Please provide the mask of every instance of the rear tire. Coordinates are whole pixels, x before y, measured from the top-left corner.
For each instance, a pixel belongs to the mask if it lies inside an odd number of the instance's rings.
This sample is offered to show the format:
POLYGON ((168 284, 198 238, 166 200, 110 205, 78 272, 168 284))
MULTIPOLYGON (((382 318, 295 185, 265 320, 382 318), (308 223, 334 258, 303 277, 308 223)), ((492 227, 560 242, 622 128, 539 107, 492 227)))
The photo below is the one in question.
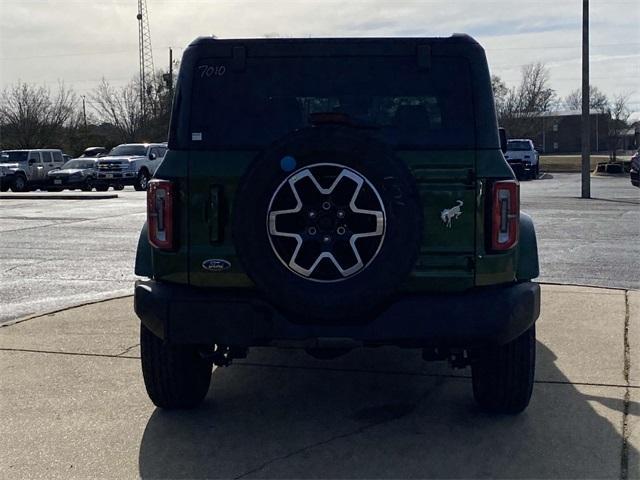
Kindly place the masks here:
POLYGON ((124 185, 120 184, 116 184, 118 185, 114 185, 113 188, 116 191, 120 191, 124 189, 124 185))
POLYGON ((193 408, 199 405, 208 393, 212 372, 212 363, 201 356, 196 345, 182 345, 165 342, 156 336, 141 323, 140 341, 141 349, 141 362, 144 381, 149 397, 157 407, 168 409, 186 409, 193 408))
POLYGON ((81 188, 82 191, 89 192, 93 190, 93 181, 91 178, 87 178, 81 188))
POLYGON ((533 390, 535 367, 536 338, 535 325, 514 340, 504 345, 485 349, 480 353, 479 357, 472 365, 472 380, 474 397, 476 401, 484 410, 495 413, 517 414, 521 412, 528 406, 533 390))
POLYGON ((99 185, 95 187, 97 192, 104 192, 108 191, 109 186, 101 185, 99 185))
POLYGON ((149 173, 145 170, 141 170, 138 174, 137 178, 134 184, 134 189, 137 191, 143 191, 147 190, 148 182, 150 177, 149 173))

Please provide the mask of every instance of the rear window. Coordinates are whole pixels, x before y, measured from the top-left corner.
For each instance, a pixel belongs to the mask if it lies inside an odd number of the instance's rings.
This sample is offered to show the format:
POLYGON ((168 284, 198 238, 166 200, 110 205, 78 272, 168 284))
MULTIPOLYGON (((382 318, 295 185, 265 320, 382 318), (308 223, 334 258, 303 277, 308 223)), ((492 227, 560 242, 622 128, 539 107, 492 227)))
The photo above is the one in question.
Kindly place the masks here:
POLYGON ((192 148, 263 147, 292 131, 309 125, 311 113, 342 113, 352 123, 366 129, 397 148, 473 148, 475 144, 474 127, 469 68, 465 60, 451 57, 435 57, 429 70, 419 70, 415 57, 317 57, 249 58, 243 71, 233 71, 229 59, 203 59, 195 67, 191 104, 190 138, 192 148))

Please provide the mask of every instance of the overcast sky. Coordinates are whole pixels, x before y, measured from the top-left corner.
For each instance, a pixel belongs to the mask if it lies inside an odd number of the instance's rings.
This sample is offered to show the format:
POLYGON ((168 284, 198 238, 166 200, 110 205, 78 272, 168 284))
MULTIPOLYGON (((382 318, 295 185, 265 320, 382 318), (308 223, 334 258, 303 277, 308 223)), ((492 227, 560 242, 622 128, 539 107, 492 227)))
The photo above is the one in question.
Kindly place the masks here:
MULTIPOLYGON (((562 97, 580 85, 581 0, 340 0, 147 0, 154 58, 156 68, 167 68, 169 46, 174 47, 174 55, 179 58, 184 47, 195 37, 213 34, 221 38, 256 37, 267 35, 296 36, 447 36, 456 31, 473 35, 486 49, 491 70, 511 85, 518 81, 522 64, 541 61, 550 68, 552 86, 562 97)), ((88 93, 102 77, 117 85, 125 83, 138 72, 138 45, 137 0, 0 0, 0 86, 4 87, 20 80, 55 86, 59 80, 71 86, 80 94, 88 93)), ((640 0, 591 0, 591 82, 608 94, 632 93, 631 108, 640 119, 640 0)))

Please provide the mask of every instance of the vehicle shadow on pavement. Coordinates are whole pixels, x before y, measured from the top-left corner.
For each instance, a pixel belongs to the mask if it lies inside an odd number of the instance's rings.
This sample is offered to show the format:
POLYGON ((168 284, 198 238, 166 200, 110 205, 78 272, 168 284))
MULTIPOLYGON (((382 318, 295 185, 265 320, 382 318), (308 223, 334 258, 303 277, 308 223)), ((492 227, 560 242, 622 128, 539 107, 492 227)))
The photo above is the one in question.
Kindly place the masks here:
MULTIPOLYGON (((469 370, 449 370, 444 364, 423 362, 418 351, 384 348, 355 352, 334 361, 317 361, 300 352, 255 349, 247 361, 214 372, 211 390, 202 408, 194 411, 171 412, 156 409, 149 420, 139 448, 139 471, 142 478, 209 478, 213 477, 306 478, 459 477, 562 478, 620 477, 623 451, 621 434, 624 388, 584 385, 572 386, 556 367, 554 353, 538 341, 538 380, 530 407, 519 416, 485 415, 473 403, 469 370)), ((629 445, 624 455, 637 458, 629 445)))

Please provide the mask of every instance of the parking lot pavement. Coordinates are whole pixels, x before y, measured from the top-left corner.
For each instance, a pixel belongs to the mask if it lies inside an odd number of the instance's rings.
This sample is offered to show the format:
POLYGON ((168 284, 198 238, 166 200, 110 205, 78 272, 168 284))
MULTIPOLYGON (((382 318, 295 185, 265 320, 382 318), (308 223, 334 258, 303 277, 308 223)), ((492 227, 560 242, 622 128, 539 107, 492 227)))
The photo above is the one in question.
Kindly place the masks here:
POLYGON ((140 229, 145 219, 145 194, 128 188, 118 193, 118 198, 97 200, 1 199, 0 204, 0 288, 2 300, 0 304, 0 323, 33 314, 125 294, 131 294, 134 278, 133 269, 135 250, 140 229))
POLYGON ((552 173, 544 175, 542 180, 521 182, 521 209, 533 217, 537 234, 541 273, 539 281, 640 289, 640 262, 637 251, 640 234, 640 189, 632 186, 628 177, 591 177, 592 198, 587 200, 580 199, 581 179, 579 174, 552 173))
POLYGON ((109 301, 39 317, 0 329, 0 364, 4 381, 0 383, 0 421, 3 443, 0 453, 0 470, 11 478, 189 478, 220 477, 249 478, 335 477, 578 478, 639 478, 640 435, 640 292, 544 285, 538 332, 537 382, 530 407, 520 416, 498 416, 481 413, 473 404, 468 370, 450 370, 442 363, 423 363, 418 351, 387 348, 355 351, 339 359, 321 362, 295 350, 253 349, 247 359, 214 371, 212 386, 203 407, 195 411, 169 412, 155 409, 146 396, 140 373, 137 325, 130 298, 109 301))

